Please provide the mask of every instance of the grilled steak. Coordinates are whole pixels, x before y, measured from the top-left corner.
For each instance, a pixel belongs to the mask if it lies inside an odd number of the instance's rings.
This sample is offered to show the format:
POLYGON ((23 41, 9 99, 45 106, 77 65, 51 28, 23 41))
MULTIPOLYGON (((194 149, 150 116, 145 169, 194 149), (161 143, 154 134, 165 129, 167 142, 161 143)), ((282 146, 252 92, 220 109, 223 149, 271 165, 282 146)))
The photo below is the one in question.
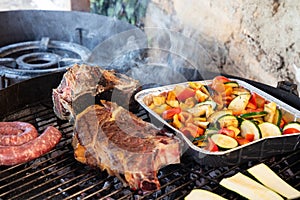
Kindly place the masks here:
POLYGON ((178 163, 180 158, 179 140, 161 134, 162 132, 151 124, 140 119, 130 112, 119 106, 114 103, 106 102, 105 106, 95 105, 91 106, 86 109, 76 117, 73 141, 73 146, 75 150, 75 158, 81 162, 95 167, 99 167, 103 170, 107 170, 109 174, 113 175, 124 174, 126 180, 131 188, 139 188, 146 191, 158 189, 160 185, 157 177, 157 173, 160 168, 166 165, 178 163))
POLYGON ((53 89, 52 97, 53 101, 55 114, 61 119, 74 120, 76 115, 82 111, 87 107, 96 103, 95 97, 99 96, 98 98, 117 102, 120 105, 131 108, 135 103, 132 95, 140 89, 139 82, 125 75, 108 70, 105 70, 99 67, 75 64, 75 65, 68 69, 64 75, 59 86, 55 89, 53 89))

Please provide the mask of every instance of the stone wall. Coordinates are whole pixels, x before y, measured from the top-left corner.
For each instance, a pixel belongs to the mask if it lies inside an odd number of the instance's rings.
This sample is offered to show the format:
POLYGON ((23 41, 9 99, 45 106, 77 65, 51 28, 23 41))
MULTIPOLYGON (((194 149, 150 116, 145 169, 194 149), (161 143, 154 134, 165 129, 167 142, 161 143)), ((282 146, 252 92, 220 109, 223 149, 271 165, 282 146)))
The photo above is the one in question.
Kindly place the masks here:
POLYGON ((287 80, 298 84, 298 90, 300 86, 300 1, 294 0, 264 0, 266 1, 254 0, 250 1, 244 0, 229 0, 229 1, 217 0, 151 0, 148 6, 145 22, 145 27, 161 27, 171 29, 177 31, 186 36, 196 40, 209 52, 213 59, 215 66, 227 73, 236 75, 255 80, 274 86, 276 86, 278 81, 287 80))

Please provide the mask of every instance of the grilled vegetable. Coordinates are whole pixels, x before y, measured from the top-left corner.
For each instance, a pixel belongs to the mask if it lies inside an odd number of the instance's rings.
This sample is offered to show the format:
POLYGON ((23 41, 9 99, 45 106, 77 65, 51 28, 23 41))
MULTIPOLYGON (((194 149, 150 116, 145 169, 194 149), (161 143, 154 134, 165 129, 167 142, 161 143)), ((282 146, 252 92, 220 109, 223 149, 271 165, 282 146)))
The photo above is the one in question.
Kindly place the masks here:
POLYGON ((288 128, 284 130, 283 133, 285 136, 287 134, 300 133, 300 131, 298 129, 292 128, 288 128))
POLYGON ((213 80, 211 85, 206 86, 199 82, 190 82, 186 85, 180 84, 175 86, 172 90, 156 95, 149 95, 144 101, 152 110, 158 114, 171 125, 175 128, 179 130, 198 146, 205 146, 206 150, 217 151, 220 145, 217 146, 211 138, 212 135, 216 134, 230 137, 237 141, 229 143, 229 147, 221 147, 222 150, 230 148, 231 143, 242 145, 264 137, 278 135, 282 134, 281 129, 283 129, 283 134, 300 133, 300 123, 296 123, 291 125, 285 126, 286 123, 292 121, 294 117, 293 114, 286 115, 285 110, 277 108, 276 103, 267 101, 261 96, 239 85, 239 83, 222 76, 216 76, 213 80), (207 139, 201 141, 194 138, 204 135, 207 139))
POLYGON ((212 109, 215 110, 217 106, 216 102, 215 102, 211 100, 209 100, 196 104, 200 106, 201 105, 208 105, 206 104, 211 105, 212 109))
POLYGON ((239 126, 239 122, 237 118, 233 115, 226 114, 228 115, 221 116, 217 121, 217 126, 220 128, 222 128, 230 126, 237 127, 239 126))
POLYGON ((279 127, 280 127, 282 117, 282 113, 280 109, 276 109, 275 114, 273 121, 273 123, 279 127))
POLYGON ((257 106, 256 95, 257 97, 256 93, 252 92, 254 93, 251 93, 251 98, 250 98, 247 106, 245 107, 253 109, 257 109, 257 106))
POLYGON ((247 119, 254 118, 258 118, 266 116, 268 113, 269 112, 263 111, 259 112, 253 112, 242 114, 241 117, 247 119))
POLYGON ((264 109, 267 112, 269 113, 264 117, 264 119, 267 123, 268 122, 272 123, 274 120, 275 113, 277 109, 277 107, 276 103, 272 102, 271 102, 267 104, 265 104, 264 109))
MULTIPOLYGON (((211 152, 215 152, 219 151, 219 148, 218 147, 212 139, 211 137, 208 137, 208 145, 203 149, 210 151, 211 152)), ((218 135, 217 133, 216 135, 218 135)))
POLYGON ((219 110, 221 111, 217 111, 212 114, 208 117, 207 121, 211 123, 215 123, 220 117, 225 115, 230 114, 232 115, 234 113, 230 110, 219 110))
POLYGON ((235 81, 231 81, 224 83, 225 87, 229 87, 238 88, 239 86, 239 84, 235 81))
POLYGON ((278 126, 277 126, 272 123, 268 122, 265 122, 258 125, 258 126, 261 132, 261 135, 264 139, 264 137, 275 136, 281 135, 281 132, 278 126))
POLYGON ((253 122, 249 120, 244 120, 241 124, 241 128, 240 126, 241 132, 241 136, 245 138, 247 134, 253 134, 254 136, 254 138, 252 139, 256 140, 261 138, 261 132, 258 126, 253 122))
POLYGON ((238 136, 234 139, 236 139, 239 145, 244 145, 249 143, 251 142, 247 139, 241 136, 238 136))
POLYGON ((208 95, 203 92, 199 90, 196 90, 195 94, 195 98, 196 98, 198 102, 202 102, 206 100, 208 97, 208 95))
POLYGON ((195 95, 195 90, 194 90, 190 88, 185 88, 184 90, 180 92, 177 96, 177 99, 180 101, 185 101, 187 98, 192 97, 195 95))
POLYGON ((235 131, 228 128, 222 128, 217 132, 220 134, 226 135, 230 137, 235 138, 236 136, 236 135, 235 131))
POLYGON ((253 176, 264 185, 269 188, 283 196, 287 198, 288 199, 295 199, 300 198, 300 192, 294 188, 292 187, 283 180, 276 174, 267 166, 265 164, 261 163, 247 170, 253 176))
POLYGON ((283 127, 283 134, 289 134, 296 133, 300 133, 300 123, 298 122, 291 122, 287 124, 283 127))
POLYGON ((225 149, 229 149, 234 148, 238 146, 238 142, 233 138, 226 135, 220 134, 215 134, 211 136, 211 138, 215 144, 221 148, 225 149))
POLYGON ((181 112, 181 108, 177 107, 178 108, 172 108, 164 111, 162 114, 163 119, 167 120, 172 119, 175 114, 179 114, 181 112))
POLYGON ((239 172, 235 175, 231 177, 227 178, 223 178, 220 183, 222 186, 237 193, 246 198, 249 199, 258 200, 256 199, 265 200, 283 200, 283 198, 279 195, 271 190, 270 190, 261 184, 255 181, 239 172))
POLYGON ((228 106, 229 111, 230 110, 233 110, 233 112, 242 112, 246 107, 248 103, 251 96, 252 95, 248 92, 246 93, 241 94, 233 99, 228 106))
POLYGON ((212 200, 226 200, 226 199, 216 194, 206 190, 199 189, 195 189, 191 191, 185 198, 185 200, 195 200, 199 199, 212 200))
POLYGON ((198 117, 204 115, 204 113, 206 117, 210 116, 213 112, 213 110, 210 104, 198 104, 196 105, 192 108, 188 109, 187 111, 193 115, 194 117, 198 117))
POLYGON ((233 88, 232 94, 239 96, 238 95, 246 94, 250 94, 250 93, 247 89, 239 87, 237 88, 233 88))

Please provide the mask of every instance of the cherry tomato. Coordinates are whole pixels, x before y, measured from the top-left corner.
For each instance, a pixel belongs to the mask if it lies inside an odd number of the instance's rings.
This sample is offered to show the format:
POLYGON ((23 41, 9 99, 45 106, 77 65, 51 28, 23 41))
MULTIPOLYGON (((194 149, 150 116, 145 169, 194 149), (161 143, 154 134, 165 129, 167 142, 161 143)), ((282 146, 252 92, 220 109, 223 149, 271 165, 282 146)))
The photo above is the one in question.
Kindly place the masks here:
POLYGON ((176 108, 172 108, 164 111, 162 114, 162 118, 166 120, 172 119, 175 114, 179 114, 181 112, 181 108, 177 107, 176 108))
POLYGON ((288 128, 284 130, 283 133, 283 134, 287 134, 298 133, 300 132, 298 129, 292 128, 288 128))

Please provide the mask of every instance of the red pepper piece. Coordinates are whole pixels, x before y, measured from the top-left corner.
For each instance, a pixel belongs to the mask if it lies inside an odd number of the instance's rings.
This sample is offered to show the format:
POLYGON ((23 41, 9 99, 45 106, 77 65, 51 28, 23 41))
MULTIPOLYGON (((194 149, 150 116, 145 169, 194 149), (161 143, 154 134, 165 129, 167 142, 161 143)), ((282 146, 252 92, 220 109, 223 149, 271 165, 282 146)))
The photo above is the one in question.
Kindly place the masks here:
POLYGON ((194 90, 190 88, 185 88, 184 90, 180 92, 177 96, 177 99, 180 101, 184 101, 188 98, 195 96, 195 92, 196 94, 195 90, 194 90))
POLYGON ((279 127, 282 128, 284 127, 286 123, 285 123, 284 119, 281 119, 281 121, 279 127))
POLYGON ((252 133, 248 133, 245 135, 245 139, 246 139, 250 142, 252 142, 254 139, 254 134, 252 133))
POLYGON ((284 130, 283 133, 283 134, 287 134, 298 133, 300 132, 300 130, 299 130, 295 128, 288 128, 284 130))
POLYGON ((208 145, 203 149, 210 151, 211 152, 215 152, 219 151, 218 147, 209 136, 208 141, 208 145))
POLYGON ((235 137, 235 132, 233 130, 226 128, 221 128, 218 132, 219 134, 223 134, 229 136, 233 138, 235 137))
POLYGON ((162 114, 162 118, 166 120, 168 120, 172 119, 175 114, 179 114, 181 112, 181 108, 177 107, 176 108, 172 108, 164 111, 162 114))
POLYGON ((230 82, 230 81, 227 77, 223 76, 217 76, 212 80, 217 80, 223 82, 223 83, 230 82))
POLYGON ((247 105, 247 108, 253 109, 257 109, 257 103, 256 98, 257 100, 256 95, 257 97, 256 93, 253 92, 251 95, 251 99, 250 97, 249 101, 247 105))
POLYGON ((250 141, 245 138, 241 137, 237 137, 234 139, 236 139, 239 145, 243 145, 249 143, 250 141))

